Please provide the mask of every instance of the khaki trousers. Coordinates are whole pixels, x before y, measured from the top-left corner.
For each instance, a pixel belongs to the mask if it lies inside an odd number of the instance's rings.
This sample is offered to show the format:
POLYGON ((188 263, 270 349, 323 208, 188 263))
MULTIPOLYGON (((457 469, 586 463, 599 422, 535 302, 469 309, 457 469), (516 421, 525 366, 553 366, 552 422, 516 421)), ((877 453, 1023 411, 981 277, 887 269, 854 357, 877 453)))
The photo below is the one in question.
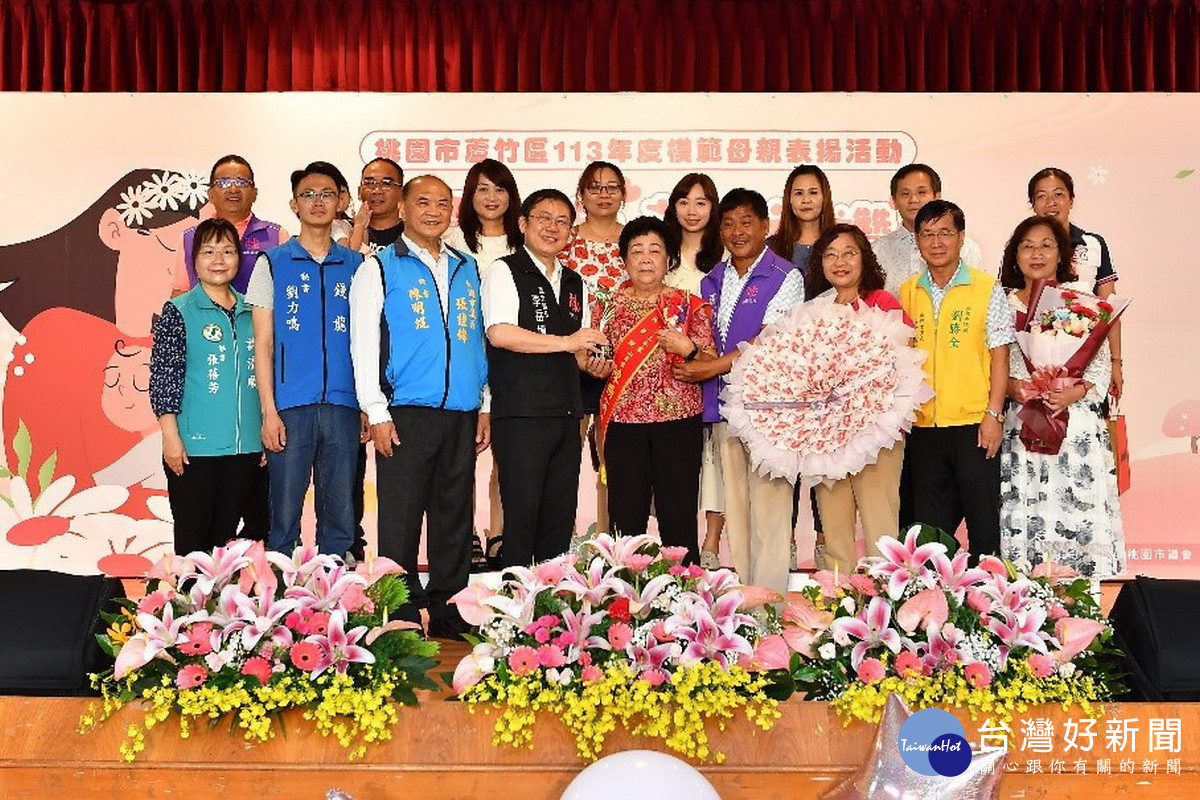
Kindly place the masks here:
POLYGON ((868 556, 880 555, 875 543, 883 536, 897 536, 900 500, 899 491, 905 443, 902 439, 891 448, 881 450, 876 463, 868 465, 858 473, 838 481, 831 486, 821 484, 816 485, 816 499, 825 534, 825 555, 830 568, 835 564, 842 574, 852 573, 857 563, 855 541, 856 515, 861 522, 868 556))
POLYGON ((791 564, 791 539, 794 535, 791 524, 793 485, 784 478, 769 479, 758 474, 752 467, 747 450, 739 439, 729 434, 727 422, 719 422, 714 427, 714 439, 718 442, 724 488, 725 510, 725 528, 735 569, 743 583, 775 590, 786 595, 791 564))

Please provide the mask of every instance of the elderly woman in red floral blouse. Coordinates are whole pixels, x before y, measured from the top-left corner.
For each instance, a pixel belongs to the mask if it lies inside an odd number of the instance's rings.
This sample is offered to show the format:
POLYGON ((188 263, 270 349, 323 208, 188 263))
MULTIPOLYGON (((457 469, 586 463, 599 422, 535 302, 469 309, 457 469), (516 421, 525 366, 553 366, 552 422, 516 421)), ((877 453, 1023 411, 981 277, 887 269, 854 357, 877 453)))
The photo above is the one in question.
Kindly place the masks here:
POLYGON ((697 296, 663 283, 669 267, 678 260, 678 246, 665 223, 656 217, 638 217, 624 226, 618 246, 629 278, 605 301, 598 301, 592 315, 593 323, 614 343, 613 368, 600 400, 600 427, 609 494, 609 511, 614 530, 628 536, 645 533, 652 500, 664 545, 687 547, 687 564, 698 561, 697 503, 701 459, 703 403, 699 384, 681 382, 672 376, 671 364, 683 360, 709 360, 715 358, 712 307, 697 296))

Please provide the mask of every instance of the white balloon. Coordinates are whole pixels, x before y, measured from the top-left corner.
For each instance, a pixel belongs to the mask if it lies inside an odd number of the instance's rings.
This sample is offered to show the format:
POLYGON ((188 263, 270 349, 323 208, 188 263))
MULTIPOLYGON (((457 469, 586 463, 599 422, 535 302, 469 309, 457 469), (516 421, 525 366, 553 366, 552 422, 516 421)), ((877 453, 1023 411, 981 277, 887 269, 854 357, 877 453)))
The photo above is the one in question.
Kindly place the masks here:
POLYGON ((691 800, 720 800, 720 796, 705 777, 696 769, 682 760, 660 752, 644 750, 632 750, 612 754, 587 767, 571 782, 561 800, 662 800, 669 797, 679 797, 691 800))

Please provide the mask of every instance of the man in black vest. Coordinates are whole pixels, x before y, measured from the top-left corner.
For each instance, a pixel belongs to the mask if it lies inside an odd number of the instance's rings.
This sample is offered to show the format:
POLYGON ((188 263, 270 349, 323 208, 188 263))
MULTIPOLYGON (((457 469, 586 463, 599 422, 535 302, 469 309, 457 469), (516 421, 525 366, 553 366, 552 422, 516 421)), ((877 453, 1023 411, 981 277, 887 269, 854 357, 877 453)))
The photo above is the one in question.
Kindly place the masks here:
POLYGON ((498 468, 501 499, 505 512, 504 567, 526 565, 561 555, 568 549, 576 515, 581 451, 579 369, 604 379, 613 370, 606 336, 590 327, 589 298, 578 274, 564 267, 556 258, 570 240, 576 212, 568 197, 557 190, 546 189, 533 192, 523 203, 519 224, 526 243, 522 249, 491 264, 482 282, 483 313, 488 343, 489 383, 492 395, 492 445, 498 468))

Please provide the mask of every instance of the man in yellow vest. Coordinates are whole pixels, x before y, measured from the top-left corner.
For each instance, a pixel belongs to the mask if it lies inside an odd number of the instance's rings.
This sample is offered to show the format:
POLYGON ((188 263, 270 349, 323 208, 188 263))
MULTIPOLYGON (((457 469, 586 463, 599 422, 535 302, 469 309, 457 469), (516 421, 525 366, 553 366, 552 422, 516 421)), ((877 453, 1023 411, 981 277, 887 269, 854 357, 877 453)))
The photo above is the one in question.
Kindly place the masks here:
POLYGON ((997 281, 985 272, 967 267, 960 257, 965 237, 965 218, 959 206, 940 198, 924 205, 915 218, 916 239, 926 269, 900 285, 900 304, 913 321, 916 333, 915 345, 929 354, 923 368, 936 396, 920 409, 906 446, 906 460, 912 476, 914 518, 952 533, 966 519, 969 545, 973 558, 999 552, 1000 468, 998 455, 1003 435, 1003 406, 1009 374, 1009 345, 1015 341, 1013 313, 997 281))

